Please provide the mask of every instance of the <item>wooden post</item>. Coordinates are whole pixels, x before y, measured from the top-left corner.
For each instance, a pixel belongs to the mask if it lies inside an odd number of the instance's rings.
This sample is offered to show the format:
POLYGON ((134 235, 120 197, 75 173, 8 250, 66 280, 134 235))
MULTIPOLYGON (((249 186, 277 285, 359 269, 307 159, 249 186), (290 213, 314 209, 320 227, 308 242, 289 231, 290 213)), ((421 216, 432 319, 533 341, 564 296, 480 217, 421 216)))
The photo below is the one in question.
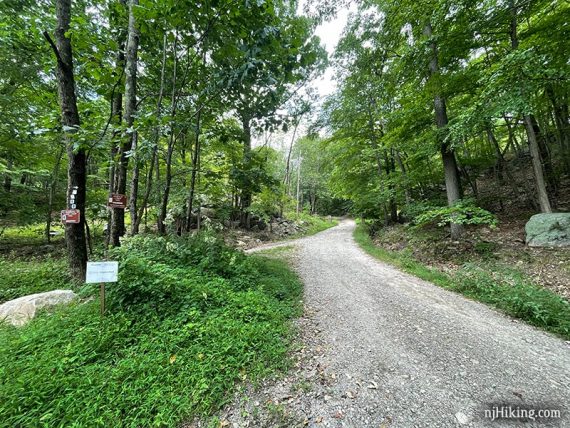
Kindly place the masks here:
POLYGON ((103 283, 100 283, 100 300, 101 312, 101 316, 103 316, 105 312, 105 283, 101 282, 103 283))

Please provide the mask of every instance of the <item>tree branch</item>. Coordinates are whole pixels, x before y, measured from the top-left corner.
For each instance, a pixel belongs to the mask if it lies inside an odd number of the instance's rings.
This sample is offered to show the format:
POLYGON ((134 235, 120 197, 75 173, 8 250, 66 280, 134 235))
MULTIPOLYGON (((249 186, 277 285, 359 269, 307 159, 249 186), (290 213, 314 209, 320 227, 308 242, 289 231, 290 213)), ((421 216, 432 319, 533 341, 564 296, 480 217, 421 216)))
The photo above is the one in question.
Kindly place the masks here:
POLYGON ((61 57, 58 49, 51 37, 47 31, 43 31, 43 35, 50 45, 57 59, 58 63, 59 63, 64 66, 65 66, 65 64, 61 57))

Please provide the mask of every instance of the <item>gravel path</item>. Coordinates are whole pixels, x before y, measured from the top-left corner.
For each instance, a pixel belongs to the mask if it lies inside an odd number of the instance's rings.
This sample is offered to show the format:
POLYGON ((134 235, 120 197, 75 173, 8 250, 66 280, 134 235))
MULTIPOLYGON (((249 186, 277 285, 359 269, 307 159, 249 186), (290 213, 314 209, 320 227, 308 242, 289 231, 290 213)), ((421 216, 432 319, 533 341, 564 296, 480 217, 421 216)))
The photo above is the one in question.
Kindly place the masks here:
POLYGON ((294 241, 297 248, 297 269, 305 285, 305 303, 308 315, 301 323, 301 340, 305 342, 292 375, 266 388, 248 407, 264 405, 257 400, 271 400, 280 407, 280 417, 259 423, 242 416, 255 413, 246 411, 237 419, 228 411, 228 426, 293 426, 297 421, 300 426, 367 427, 520 427, 549 426, 570 427, 570 348, 569 343, 505 316, 485 306, 401 272, 372 258, 363 252, 352 239, 354 221, 344 220, 340 225, 313 236, 294 241), (484 410, 493 405, 520 408, 561 410, 562 419, 491 421, 484 417, 484 410))

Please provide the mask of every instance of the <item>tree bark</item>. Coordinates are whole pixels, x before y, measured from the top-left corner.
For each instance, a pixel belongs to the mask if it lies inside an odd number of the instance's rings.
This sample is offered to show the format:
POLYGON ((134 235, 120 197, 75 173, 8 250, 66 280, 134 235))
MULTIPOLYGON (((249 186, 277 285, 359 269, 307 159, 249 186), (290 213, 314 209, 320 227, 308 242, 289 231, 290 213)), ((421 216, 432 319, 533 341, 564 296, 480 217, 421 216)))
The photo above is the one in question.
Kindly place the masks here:
POLYGON ((292 151, 294 144, 298 126, 301 120, 302 115, 297 118, 295 118, 295 122, 294 126, 293 133, 290 144, 286 161, 286 167, 284 179, 285 191, 291 197, 290 188, 290 163, 292 151))
POLYGON ((4 185, 4 190, 7 194, 11 192, 11 185, 12 181, 11 170, 13 166, 13 162, 12 158, 8 155, 7 162, 7 167, 8 171, 4 176, 4 180, 3 187, 4 185))
POLYGON ((537 195, 541 212, 546 213, 551 213, 552 210, 548 196, 542 165, 539 147, 537 137, 535 131, 533 118, 528 114, 524 116, 524 121, 529 141, 529 145, 535 179, 537 195))
POLYGON ((157 220, 157 227, 160 234, 166 234, 166 227, 165 223, 172 178, 172 157, 176 140, 175 133, 175 129, 176 101, 177 68, 178 64, 177 55, 177 37, 175 36, 173 52, 174 60, 174 64, 172 82, 171 111, 170 114, 170 134, 168 143, 166 160, 165 183, 159 214, 157 220))
POLYGON ((192 155, 192 161, 191 166, 192 170, 191 175, 190 190, 187 203, 186 223, 185 227, 185 231, 188 232, 191 230, 192 214, 194 197, 195 193, 196 183, 196 179, 198 172, 198 162, 201 148, 200 141, 200 131, 201 109, 197 115, 197 123, 195 135, 194 148, 192 155))
MULTIPOLYGON (((113 193, 119 193, 124 194, 126 190, 128 160, 124 154, 128 149, 125 143, 118 145, 115 140, 119 134, 119 129, 123 120, 123 92, 119 90, 113 97, 111 110, 112 108, 113 123, 118 127, 113 133, 113 140, 111 148, 111 165, 109 175, 109 196, 113 193), (119 154, 119 162, 117 166, 115 164, 117 154, 119 154)), ((118 208, 111 208, 109 214, 109 220, 107 230, 107 240, 109 244, 115 247, 120 245, 119 238, 125 234, 125 210, 118 208)), ((119 41, 119 52, 117 52, 117 62, 115 66, 122 76, 125 65, 125 33, 120 30, 119 41)), ((126 0, 119 0, 122 7, 126 7, 126 0)), ((118 83, 117 87, 121 86, 122 82, 118 83)))
POLYGON ((45 232, 46 240, 48 244, 51 242, 51 226, 53 206, 53 200, 56 190, 58 177, 62 158, 65 151, 65 147, 63 144, 57 155, 55 165, 51 175, 50 180, 48 198, 48 204, 46 216, 46 223, 45 232))
MULTIPOLYGON (((252 194, 248 184, 246 183, 243 189, 241 189, 240 212, 241 210, 240 219, 240 226, 247 229, 250 229, 250 215, 249 210, 252 200, 252 194)), ((242 116, 243 140, 244 147, 243 152, 244 167, 248 168, 251 161, 251 129, 250 118, 246 116, 242 116)))
MULTIPOLYGON (((524 124, 526 129, 532 162, 533 170, 535 178, 535 184, 540 208, 542 213, 550 213, 552 210, 548 196, 548 192, 546 186, 542 164, 538 139, 536 131, 537 130, 536 121, 532 114, 528 113, 523 115, 524 124)), ((509 0, 509 7, 511 16, 510 23, 510 31, 509 33, 512 51, 518 49, 519 43, 517 31, 518 21, 518 9, 514 0, 509 0)))
MULTIPOLYGON (((137 204, 140 168, 137 152, 138 140, 138 133, 134 126, 134 122, 137 108, 137 78, 138 56, 139 39, 140 37, 135 16, 134 11, 138 6, 140 0, 130 0, 129 7, 128 41, 127 40, 126 59, 125 100, 125 122, 128 137, 126 140, 123 153, 124 155, 130 149, 133 159, 133 168, 129 201, 129 211, 131 222, 131 234, 134 235, 138 233, 137 211, 137 204)), ((125 172, 124 191, 126 191, 126 174, 125 172)), ((125 171, 128 164, 128 157, 125 160, 125 171)))
MULTIPOLYGON (((434 96, 435 122, 440 133, 439 136, 440 149, 444 170, 444 174, 448 204, 451 206, 457 201, 461 199, 461 186, 454 149, 441 137, 441 131, 447 127, 448 123, 448 119, 445 100, 437 90, 434 96)), ((432 39, 433 33, 431 23, 428 22, 424 29, 424 34, 430 39, 431 57, 429 65, 430 78, 438 78, 439 74, 438 52, 437 43, 432 39)), ((463 233, 463 225, 451 222, 451 235, 452 239, 459 239, 463 233)))
POLYGON ((297 216, 299 215, 301 206, 301 198, 302 196, 300 191, 301 175, 302 153, 303 152, 300 152, 298 158, 297 180, 296 183, 296 212, 297 216))
POLYGON ((80 211, 80 222, 76 224, 65 224, 65 235, 71 274, 76 281, 81 282, 85 279, 87 256, 87 249, 85 231, 86 181, 86 155, 83 146, 75 149, 73 135, 80 125, 80 120, 77 105, 73 67, 73 58, 71 41, 67 34, 70 28, 71 12, 71 0, 56 0, 56 9, 57 25, 55 33, 55 44, 46 31, 44 35, 52 47, 57 59, 57 69, 58 97, 62 115, 61 119, 64 130, 64 138, 68 160, 68 176, 67 201, 73 194, 76 208, 80 211))

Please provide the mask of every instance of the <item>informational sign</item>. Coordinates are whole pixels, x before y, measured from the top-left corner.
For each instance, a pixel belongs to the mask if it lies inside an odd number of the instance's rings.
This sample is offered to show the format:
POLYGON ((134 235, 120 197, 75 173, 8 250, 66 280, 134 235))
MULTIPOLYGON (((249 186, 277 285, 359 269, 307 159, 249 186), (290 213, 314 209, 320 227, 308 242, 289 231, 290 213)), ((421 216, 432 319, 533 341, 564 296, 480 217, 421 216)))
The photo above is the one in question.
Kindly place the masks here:
POLYGON ((67 210, 62 210, 61 213, 61 219, 64 224, 76 224, 80 223, 80 211, 76 209, 69 209, 67 210))
POLYGON ((118 261, 107 261, 105 262, 87 262, 86 280, 84 281, 87 283, 98 283, 117 282, 118 278, 118 261))
POLYGON ((127 199, 126 195, 122 194, 111 194, 108 200, 108 207, 111 208, 122 208, 122 209, 126 208, 127 203, 127 199))

